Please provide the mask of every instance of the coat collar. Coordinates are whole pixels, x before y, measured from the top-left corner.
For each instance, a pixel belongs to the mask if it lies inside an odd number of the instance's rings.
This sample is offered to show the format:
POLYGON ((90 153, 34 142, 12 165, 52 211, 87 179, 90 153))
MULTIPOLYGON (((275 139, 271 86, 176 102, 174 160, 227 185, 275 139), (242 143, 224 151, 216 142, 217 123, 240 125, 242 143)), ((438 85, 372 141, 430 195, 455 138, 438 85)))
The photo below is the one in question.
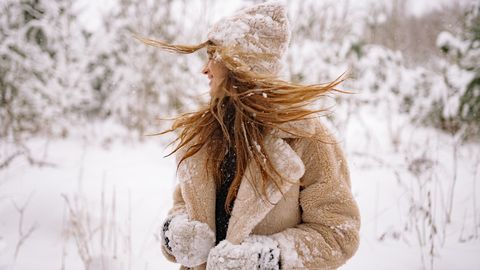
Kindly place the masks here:
MULTIPOLYGON (((283 180, 278 189, 271 181, 267 189, 268 201, 256 195, 255 190, 251 185, 256 182, 251 180, 257 178, 260 172, 254 162, 250 161, 247 165, 234 205, 227 232, 227 240, 235 244, 239 244, 252 232, 255 227, 273 208, 290 188, 299 182, 305 171, 304 164, 300 158, 284 139, 297 137, 299 133, 313 136, 315 128, 313 122, 309 119, 286 123, 281 126, 282 130, 274 130, 265 137, 264 145, 265 151, 271 158, 272 164, 283 180)), ((182 194, 189 217, 207 224, 215 232, 215 200, 216 194, 215 185, 206 163, 208 151, 202 148, 198 153, 184 161, 179 168, 178 173, 182 194)), ((184 156, 181 151, 179 156, 184 156)))
POLYGON ((252 232, 255 227, 282 198, 282 193, 286 193, 293 185, 297 184, 299 180, 303 175, 305 170, 303 162, 295 152, 283 139, 272 136, 266 136, 264 144, 265 150, 271 159, 273 166, 283 180, 278 189, 271 180, 266 189, 268 198, 268 202, 265 198, 258 197, 252 185, 252 179, 258 178, 260 173, 258 168, 254 162, 249 162, 242 180, 234 205, 227 232, 227 240, 234 244, 239 244, 252 232))

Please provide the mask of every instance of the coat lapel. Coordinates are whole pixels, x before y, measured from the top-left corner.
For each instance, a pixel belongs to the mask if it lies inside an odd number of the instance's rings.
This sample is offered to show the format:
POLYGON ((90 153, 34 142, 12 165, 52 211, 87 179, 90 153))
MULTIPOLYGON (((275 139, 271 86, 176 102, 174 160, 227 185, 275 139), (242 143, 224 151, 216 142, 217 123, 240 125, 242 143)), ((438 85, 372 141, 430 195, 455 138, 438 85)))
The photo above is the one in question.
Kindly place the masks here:
MULTIPOLYGON (((211 176, 206 165, 207 158, 208 158, 205 147, 193 156, 183 161, 180 166, 178 172, 178 176, 181 187, 182 194, 186 207, 188 216, 192 219, 208 224, 211 229, 215 232, 215 183, 212 179, 207 178, 211 176)), ((182 152, 179 156, 184 156, 182 152)))
POLYGON ((278 189, 271 181, 267 189, 268 201, 256 195, 255 190, 251 185, 257 181, 250 181, 253 179, 258 179, 260 172, 258 167, 252 161, 248 164, 239 189, 234 205, 227 232, 227 240, 234 244, 240 244, 252 231, 255 227, 282 198, 282 194, 288 191, 292 186, 297 183, 304 173, 304 165, 301 159, 289 145, 283 139, 270 135, 265 138, 264 147, 265 151, 271 159, 273 165, 280 175, 283 180, 278 189))

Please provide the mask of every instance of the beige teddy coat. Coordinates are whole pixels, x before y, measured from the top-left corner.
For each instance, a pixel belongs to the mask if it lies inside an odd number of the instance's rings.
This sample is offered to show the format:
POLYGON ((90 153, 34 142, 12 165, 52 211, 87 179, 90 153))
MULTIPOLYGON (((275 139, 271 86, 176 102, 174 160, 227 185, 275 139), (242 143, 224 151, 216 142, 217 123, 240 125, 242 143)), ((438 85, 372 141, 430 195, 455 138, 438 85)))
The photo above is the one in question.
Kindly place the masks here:
MULTIPOLYGON (((282 269, 335 269, 345 263, 357 250, 359 243, 360 214, 351 192, 349 173, 346 161, 338 144, 318 119, 310 119, 288 123, 283 126, 289 130, 302 132, 311 135, 320 135, 332 143, 321 142, 312 138, 301 138, 283 131, 271 132, 265 139, 264 146, 277 170, 285 180, 281 186, 284 196, 273 184, 267 190, 271 203, 257 197, 247 178, 258 177, 258 170, 253 162, 247 165, 234 205, 228 227, 226 239, 234 244, 240 244, 249 234, 267 235, 276 240, 279 244, 282 269)), ((211 229, 215 232, 215 184, 205 165, 206 157, 206 149, 199 152, 182 163, 178 172, 179 183, 174 192, 174 204, 168 215, 186 213, 192 219, 208 224, 211 229)), ((175 258, 163 249, 164 255, 171 261, 175 262, 175 258)), ((193 269, 205 269, 205 263, 193 269)))

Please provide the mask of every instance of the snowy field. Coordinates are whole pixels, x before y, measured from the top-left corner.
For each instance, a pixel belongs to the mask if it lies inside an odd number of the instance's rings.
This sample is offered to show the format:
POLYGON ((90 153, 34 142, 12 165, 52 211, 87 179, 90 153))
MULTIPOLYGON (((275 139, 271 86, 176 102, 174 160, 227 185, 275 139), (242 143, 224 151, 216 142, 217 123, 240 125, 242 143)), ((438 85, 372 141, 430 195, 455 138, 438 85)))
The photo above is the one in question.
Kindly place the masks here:
MULTIPOLYGON (((9 73, 9 77, 0 77, 0 88, 4 78, 12 89, 22 89, 0 112, 12 114, 27 128, 26 134, 18 131, 14 121, 1 121, 7 135, 0 143, 0 270, 58 269, 63 270, 118 270, 177 269, 178 265, 166 261, 161 253, 158 230, 170 206, 176 166, 166 147, 171 137, 145 137, 139 142, 134 135, 156 127, 153 118, 172 114, 178 103, 201 99, 197 88, 206 88, 207 79, 200 74, 203 57, 177 58, 140 45, 124 34, 126 29, 145 29, 155 24, 164 25, 165 9, 154 9, 147 17, 145 9, 165 2, 144 0, 142 5, 128 1, 79 1, 75 3, 85 9, 78 21, 58 20, 56 11, 61 7, 73 13, 72 1, 48 1, 47 16, 30 24, 43 27, 53 41, 52 45, 60 60, 54 62, 50 52, 22 39, 19 33, 29 30, 14 20, 27 6, 11 0, 0 5, 14 7, 8 20, 0 16, 0 26, 10 30, 0 41, 0 74, 9 73), (28 131, 43 125, 63 140, 31 135, 28 131), (80 38, 84 26, 93 32, 88 43, 80 38), (101 28, 101 15, 111 28, 101 28), (27 157, 43 162, 42 166, 32 163, 27 157), (23 49, 30 57, 17 56, 23 49), (14 155, 19 151, 31 151, 24 155, 14 155), (98 114, 89 119, 85 113, 98 114), (39 92, 30 92, 40 86, 39 92)), ((366 3, 402 3, 410 14, 420 15, 439 8, 443 4, 452 4, 454 0, 356 1, 331 1, 324 8, 312 0, 302 15, 298 2, 290 1, 292 26, 296 27, 288 58, 291 77, 306 83, 330 80, 349 68, 354 76, 345 83, 356 95, 339 95, 333 121, 350 166, 353 193, 360 207, 362 220, 360 249, 341 269, 403 269, 480 270, 480 190, 480 146, 478 138, 463 142, 464 129, 459 127, 454 135, 427 126, 440 126, 438 119, 447 121, 444 130, 449 130, 448 121, 457 117, 459 102, 468 85, 475 78, 480 48, 453 26, 434 37, 430 57, 415 64, 409 63, 407 50, 394 49, 368 35, 384 34, 382 22, 389 21, 384 11, 367 8, 366 3), (311 19, 324 24, 329 31, 317 33, 315 27, 307 27, 311 19), (377 26, 377 31, 361 29, 360 25, 377 26), (340 9, 350 5, 347 15, 340 9)), ((203 1, 176 12, 170 28, 155 33, 156 36, 181 33, 177 40, 200 40, 200 33, 208 23, 250 1, 203 1), (183 20, 192 11, 190 20, 183 20)), ((414 24, 400 32, 410 34, 409 29, 417 30, 414 24)), ((465 4, 473 0, 456 1, 465 4)))
MULTIPOLYGON (((172 158, 162 158, 167 152, 164 145, 165 138, 147 137, 144 143, 116 142, 105 146, 101 141, 86 143, 79 138, 60 141, 33 140, 32 147, 38 156, 44 156, 51 165, 39 168, 28 165, 26 161, 18 159, 5 170, 0 171, 0 269, 85 269, 82 258, 91 260, 90 269, 176 269, 176 265, 166 261, 160 251, 160 244, 155 236, 162 221, 170 206, 171 193, 175 180, 175 165, 172 158)), ((480 189, 476 182, 480 176, 480 147, 476 145, 461 145, 453 138, 433 130, 403 126, 400 142, 393 140, 387 118, 366 107, 362 112, 351 118, 343 131, 342 142, 346 148, 352 174, 353 192, 359 204, 362 216, 361 245, 357 254, 341 269, 430 269, 433 264, 433 269, 480 269, 480 242, 478 236, 480 229, 477 195, 480 189), (450 221, 446 221, 446 213, 451 214, 450 221), (429 255, 433 248, 433 256, 429 255)))

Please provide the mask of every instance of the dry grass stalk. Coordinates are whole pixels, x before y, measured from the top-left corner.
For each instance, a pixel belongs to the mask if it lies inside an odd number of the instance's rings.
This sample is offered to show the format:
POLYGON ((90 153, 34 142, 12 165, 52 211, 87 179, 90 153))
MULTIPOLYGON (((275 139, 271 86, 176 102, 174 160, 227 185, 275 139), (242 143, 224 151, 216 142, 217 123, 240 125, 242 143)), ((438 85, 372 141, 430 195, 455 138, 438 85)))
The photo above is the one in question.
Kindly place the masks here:
POLYGON ((36 224, 31 225, 27 231, 25 232, 23 228, 24 227, 23 225, 24 221, 25 211, 29 204, 33 194, 32 192, 22 206, 18 206, 16 202, 12 200, 12 203, 14 207, 19 214, 18 233, 19 238, 15 247, 14 260, 16 260, 19 254, 21 247, 37 228, 36 224))
MULTIPOLYGON (((94 219, 95 213, 89 206, 86 198, 84 194, 75 194, 73 200, 66 195, 62 193, 67 209, 67 222, 65 223, 66 241, 70 237, 74 239, 78 253, 83 263, 86 270, 93 270, 93 267, 98 267, 98 261, 100 261, 101 269, 110 269, 111 260, 122 264, 128 261, 128 269, 131 269, 131 229, 129 228, 131 220, 126 221, 126 229, 123 229, 124 226, 119 226, 117 208, 117 201, 116 188, 113 186, 109 201, 107 198, 109 197, 106 193, 105 181, 104 180, 100 196, 99 218, 94 219), (92 266, 95 259, 97 266, 92 266)), ((130 219, 130 212, 128 214, 130 219)))

